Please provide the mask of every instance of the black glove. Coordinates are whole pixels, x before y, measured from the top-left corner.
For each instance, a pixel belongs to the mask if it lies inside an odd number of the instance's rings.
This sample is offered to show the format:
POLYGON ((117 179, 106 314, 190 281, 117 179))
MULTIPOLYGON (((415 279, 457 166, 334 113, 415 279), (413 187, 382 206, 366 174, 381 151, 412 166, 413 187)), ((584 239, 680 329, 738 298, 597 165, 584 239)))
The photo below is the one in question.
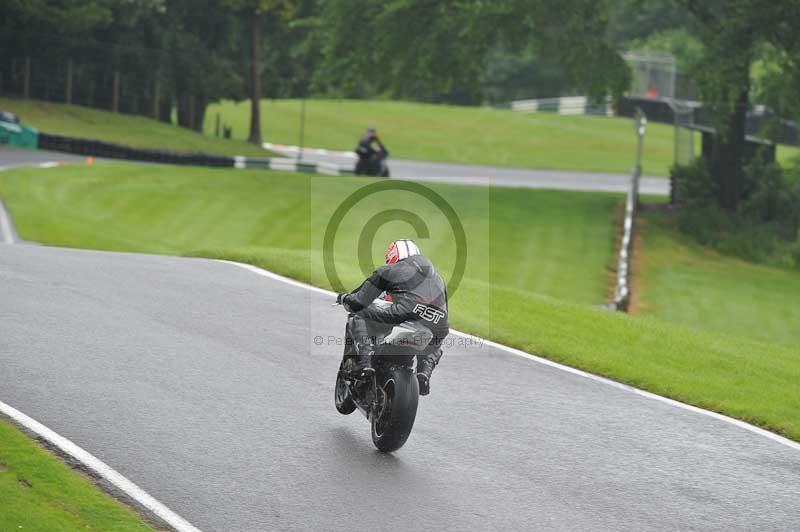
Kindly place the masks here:
POLYGON ((336 300, 337 304, 344 305, 345 299, 346 296, 350 294, 346 293, 339 293, 336 300))

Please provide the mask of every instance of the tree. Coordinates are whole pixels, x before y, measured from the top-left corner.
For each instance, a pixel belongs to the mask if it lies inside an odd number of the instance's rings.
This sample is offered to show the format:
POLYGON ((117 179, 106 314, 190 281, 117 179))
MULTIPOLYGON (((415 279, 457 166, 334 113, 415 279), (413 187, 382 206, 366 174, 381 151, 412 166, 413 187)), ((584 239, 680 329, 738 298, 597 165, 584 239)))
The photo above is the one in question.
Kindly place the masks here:
POLYGON ((262 142, 260 115, 260 100, 262 95, 261 84, 261 74, 262 70, 261 55, 262 51, 261 32, 264 19, 269 16, 283 16, 287 15, 291 7, 289 0, 225 0, 228 7, 242 16, 249 21, 250 53, 250 73, 249 73, 251 109, 250 129, 248 141, 260 146, 262 142))
POLYGON ((792 58, 800 57, 800 35, 795 29, 800 26, 800 3, 796 0, 777 2, 770 0, 675 0, 691 14, 692 28, 703 44, 703 54, 696 71, 701 98, 711 111, 716 130, 711 156, 711 171, 717 183, 719 204, 730 212, 734 212, 743 198, 744 188, 744 163, 746 114, 750 104, 752 66, 759 56, 759 52, 765 45, 792 58))
POLYGON ((325 40, 323 68, 317 73, 317 86, 324 87, 330 92, 352 97, 381 94, 399 98, 436 102, 482 104, 482 83, 488 54, 500 45, 514 52, 523 52, 531 44, 563 65, 573 87, 583 89, 596 98, 622 91, 627 85, 628 69, 606 35, 608 0, 496 0, 492 2, 455 0, 327 0, 323 5, 321 30, 325 40))
POLYGON ((169 0, 161 45, 166 54, 162 58, 166 81, 175 101, 179 126, 202 131, 206 106, 221 97, 241 97, 242 78, 237 73, 235 66, 238 60, 238 45, 239 21, 227 9, 223 0, 169 0))
POLYGON ((108 25, 112 20, 112 8, 117 3, 113 0, 62 0, 58 1, 36 0, 8 0, 0 6, 0 10, 4 15, 3 20, 13 23, 18 22, 31 32, 42 31, 53 32, 57 34, 75 34, 92 30, 96 27, 108 25))

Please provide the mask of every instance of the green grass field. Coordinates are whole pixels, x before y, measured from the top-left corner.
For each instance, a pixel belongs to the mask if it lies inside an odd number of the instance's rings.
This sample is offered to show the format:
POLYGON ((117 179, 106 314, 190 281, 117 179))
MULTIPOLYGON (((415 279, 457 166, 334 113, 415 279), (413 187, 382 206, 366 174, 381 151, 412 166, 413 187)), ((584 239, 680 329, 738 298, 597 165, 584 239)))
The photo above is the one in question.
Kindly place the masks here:
MULTIPOLYGON (((368 125, 375 125, 393 157, 459 163, 617 173, 628 173, 635 162, 636 140, 631 119, 594 116, 564 116, 548 113, 524 114, 498 109, 381 101, 333 100, 307 100, 305 146, 352 151, 359 136, 368 125)), ((263 100, 262 105, 263 139, 276 143, 295 145, 299 144, 300 100, 263 100)), ((665 124, 649 123, 644 148, 644 171, 646 175, 666 176, 673 162, 674 144, 674 128, 665 124)), ((225 102, 208 107, 205 130, 211 133, 216 114, 220 113, 222 121, 232 125, 235 138, 245 139, 248 133, 250 102, 225 102)), ((798 153, 797 149, 780 147, 778 156, 783 161, 798 153)))
MULTIPOLYGON (((618 173, 627 173, 634 163, 635 139, 630 119, 589 116, 562 116, 548 113, 522 114, 497 109, 394 102, 342 100, 308 100, 305 145, 350 151, 367 125, 377 125, 393 157, 446 162, 618 173)), ((249 132, 249 102, 213 104, 207 111, 204 135, 142 117, 117 114, 79 106, 0 98, 0 109, 18 114, 24 123, 49 133, 104 140, 134 147, 160 148, 178 151, 266 157, 272 154, 243 141, 249 132), (216 139, 211 136, 218 111, 223 122, 232 125, 235 140, 216 139)), ((264 100, 262 108, 263 138, 276 143, 297 144, 299 139, 300 102, 296 100, 264 100)), ((644 166, 645 174, 666 176, 673 157, 673 129, 667 125, 650 123, 645 141, 644 166)), ((800 153, 794 148, 779 147, 778 159, 786 164, 800 153)))
POLYGON ((751 263, 735 258, 722 255, 710 248, 702 246, 678 232, 669 213, 649 212, 640 217, 641 242, 635 275, 639 306, 638 312, 695 327, 726 333, 748 336, 757 340, 784 344, 795 349, 800 343, 800 272, 785 270, 751 263))
POLYGON ((79 530, 90 530, 108 532, 143 532, 153 530, 134 512, 117 501, 98 490, 89 479, 79 474, 7 422, 0 418, 0 523, 0 531, 71 532, 79 530))
MULTIPOLYGON (((441 185, 432 187, 454 207, 464 223, 470 246, 465 280, 450 303, 454 326, 549 358, 696 405, 750 421, 800 440, 800 359, 797 348, 688 327, 658 319, 633 317, 596 308, 606 292, 607 268, 613 256, 613 213, 621 198, 614 195, 525 190, 482 189, 441 185)), ((103 165, 5 171, 0 177, 0 192, 23 237, 51 244, 90 248, 224 257, 251 263, 322 286, 330 286, 320 266, 319 240, 328 218, 341 199, 371 180, 312 177, 308 175, 110 164, 103 165)), ((420 240, 424 251, 433 257, 447 277, 454 254, 448 227, 428 206, 398 195, 369 202, 353 221, 345 218, 338 234, 336 264, 348 287, 361 280, 354 247, 366 217, 391 205, 416 211, 428 224, 432 238, 420 240)), ((371 256, 375 260, 384 241, 404 227, 399 221, 381 228, 371 256)))
MULTIPOLYGON (((634 130, 630 120, 604 117, 566 116, 545 113, 523 114, 499 109, 381 101, 335 100, 307 100, 305 144, 310 146, 352 151, 360 134, 370 125, 375 125, 394 158, 400 158, 473 164, 627 173, 633 165, 636 147, 634 130)), ((263 100, 262 105, 263 138, 272 142, 297 145, 299 141, 300 100, 263 100)), ((646 155, 648 174, 666 175, 673 153, 671 128, 655 124, 648 132, 646 155)), ((230 102, 210 106, 207 112, 206 129, 210 133, 216 112, 220 112, 223 122, 233 125, 234 136, 246 139, 250 108, 249 101, 236 103, 230 102)))
MULTIPOLYGON (((307 256, 310 245, 321 250, 321 236, 333 210, 348 194, 368 181, 360 178, 330 178, 280 172, 223 170, 120 164, 67 165, 45 173, 31 169, 7 171, 0 176, 0 192, 22 234, 31 240, 72 247, 171 254, 207 253, 217 255, 254 254, 261 264, 284 269, 287 261, 303 257, 294 274, 308 280, 319 258, 307 256), (48 216, 36 214, 46 202, 48 216)), ((622 195, 522 189, 510 189, 432 185, 457 211, 468 235, 469 267, 465 282, 495 285, 590 304, 603 303, 606 293, 607 267, 613 262, 614 244, 613 214, 622 195), (490 261, 489 256, 503 259, 490 261)), ((336 259, 356 254, 354 243, 366 220, 389 205, 415 210, 429 226, 431 239, 421 241, 427 252, 448 272, 454 267, 454 248, 451 227, 434 205, 404 192, 388 192, 362 204, 343 220, 336 259)), ((391 222, 378 231, 372 258, 377 261, 392 235, 409 234, 411 228, 402 222, 391 222)), ((343 259, 342 277, 353 286, 363 280, 361 271, 343 259)))
POLYGON ((79 106, 50 103, 34 100, 21 100, 0 98, 0 109, 12 112, 18 115, 23 123, 48 133, 101 140, 134 147, 163 149, 186 152, 199 152, 224 155, 269 156, 269 153, 243 141, 217 139, 188 130, 143 117, 118 114, 79 106))

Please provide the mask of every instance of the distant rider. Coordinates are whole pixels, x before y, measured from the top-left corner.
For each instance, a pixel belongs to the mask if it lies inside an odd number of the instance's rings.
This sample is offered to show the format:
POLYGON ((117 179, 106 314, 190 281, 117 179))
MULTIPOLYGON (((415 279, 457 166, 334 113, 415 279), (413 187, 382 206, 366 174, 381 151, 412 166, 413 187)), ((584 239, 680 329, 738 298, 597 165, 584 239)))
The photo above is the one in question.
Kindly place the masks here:
POLYGON ((428 258, 420 254, 418 247, 412 240, 396 240, 391 243, 385 255, 385 265, 380 267, 353 292, 340 294, 337 299, 350 312, 355 313, 351 335, 356 341, 356 372, 371 371, 371 357, 376 347, 371 339, 375 329, 391 330, 392 326, 409 321, 423 325, 433 334, 433 338, 426 348, 417 356, 417 376, 421 396, 430 392, 430 377, 442 355, 442 344, 449 331, 446 285, 428 258), (391 305, 373 303, 381 294, 391 305))
POLYGON ((360 138, 357 146, 355 150, 358 160, 355 170, 356 175, 367 175, 385 177, 389 177, 388 167, 386 163, 389 153, 378 136, 375 127, 370 127, 360 138))

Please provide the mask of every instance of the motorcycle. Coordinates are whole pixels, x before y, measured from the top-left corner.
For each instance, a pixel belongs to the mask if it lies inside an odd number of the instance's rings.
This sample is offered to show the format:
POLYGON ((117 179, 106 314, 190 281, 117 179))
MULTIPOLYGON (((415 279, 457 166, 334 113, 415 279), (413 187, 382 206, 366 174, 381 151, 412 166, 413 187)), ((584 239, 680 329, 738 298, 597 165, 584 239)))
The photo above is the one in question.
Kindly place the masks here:
MULTIPOLYGON (((370 422, 373 445, 381 452, 392 452, 402 447, 410 435, 416 416, 419 397, 419 386, 413 366, 418 352, 425 348, 432 339, 432 333, 425 327, 415 322, 407 322, 394 326, 388 334, 376 333, 375 351, 372 356, 372 371, 356 374, 352 370, 355 360, 356 339, 352 335, 354 314, 350 313, 347 324, 344 355, 337 374, 335 389, 335 407, 339 413, 347 415, 358 409, 370 422)), ((378 304, 387 303, 377 299, 378 304)))
POLYGON ((354 171, 355 175, 363 175, 377 177, 390 178, 390 173, 387 161, 387 156, 382 154, 376 154, 369 158, 359 158, 356 164, 354 171))

